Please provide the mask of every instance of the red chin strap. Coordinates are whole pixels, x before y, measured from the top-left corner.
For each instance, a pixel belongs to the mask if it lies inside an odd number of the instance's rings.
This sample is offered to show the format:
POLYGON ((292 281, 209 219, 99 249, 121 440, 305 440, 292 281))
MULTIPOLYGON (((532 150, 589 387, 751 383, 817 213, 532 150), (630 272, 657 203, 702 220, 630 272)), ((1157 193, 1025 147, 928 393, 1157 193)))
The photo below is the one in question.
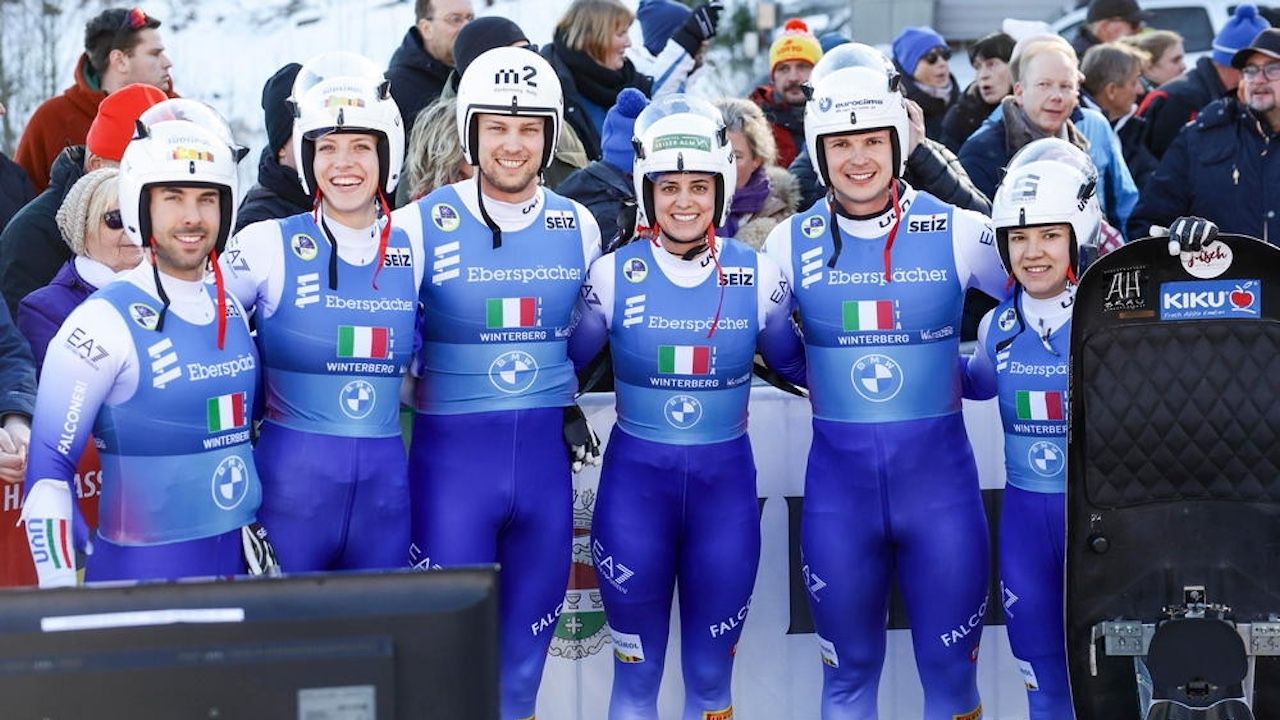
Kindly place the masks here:
POLYGON ((210 252, 209 261, 212 266, 217 294, 217 313, 218 327, 217 346, 219 350, 224 349, 227 323, 227 302, 223 274, 219 264, 217 251, 215 249, 210 252))
POLYGON ((1067 269, 1066 275, 1068 282, 1074 285, 1078 284, 1078 281, 1076 275, 1074 266, 1069 265, 1067 269))
POLYGON ((722 266, 720 262, 716 235, 714 226, 708 226, 706 239, 708 249, 715 266, 718 284, 720 289, 716 312, 709 330, 706 336, 709 340, 714 334, 721 317, 725 292, 725 279, 722 266))
POLYGON ((902 218, 902 212, 898 190, 898 182, 895 178, 890 185, 891 196, 894 213, 894 222, 890 229, 883 252, 884 268, 884 280, 887 285, 891 280, 891 252, 902 218))

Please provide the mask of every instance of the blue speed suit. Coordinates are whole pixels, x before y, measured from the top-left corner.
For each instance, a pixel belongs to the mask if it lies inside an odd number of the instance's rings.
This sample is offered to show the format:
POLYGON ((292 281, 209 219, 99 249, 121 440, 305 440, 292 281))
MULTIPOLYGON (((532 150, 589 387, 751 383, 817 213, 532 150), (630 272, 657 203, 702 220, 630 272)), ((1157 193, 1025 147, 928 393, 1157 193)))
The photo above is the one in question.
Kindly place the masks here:
POLYGON ((439 189, 393 214, 394 224, 422 241, 428 266, 419 297, 422 307, 410 464, 412 515, 411 563, 420 568, 498 562, 501 566, 501 672, 502 718, 532 717, 546 654, 567 588, 572 549, 571 478, 563 436, 564 408, 571 403, 578 383, 567 353, 567 340, 576 302, 589 265, 599 254, 599 228, 583 207, 542 188, 520 206, 485 198, 484 211, 502 229, 500 244, 482 218, 474 179, 439 189))
POLYGON ((235 236, 219 259, 229 291, 254 310, 264 369, 265 419, 255 453, 265 492, 260 517, 271 534, 282 568, 287 572, 405 567, 409 536, 407 460, 399 423, 399 389, 413 349, 417 288, 421 276, 420 245, 412 248, 404 231, 390 232, 384 253, 379 254, 380 226, 351 229, 321 214, 306 213, 250 225, 235 236))
POLYGON ((1025 680, 1032 720, 1070 720, 1074 717, 1066 664, 1064 620, 1065 464, 1070 317, 1074 298, 1070 288, 1052 299, 1035 299, 1020 291, 986 316, 979 327, 979 345, 969 363, 970 396, 981 399, 998 396, 1003 428, 1007 478, 1000 532, 1000 571, 1003 603, 1011 647, 1025 680))
POLYGON ((610 720, 656 720, 657 698, 666 653, 673 591, 679 585, 682 665, 685 689, 684 720, 733 716, 730 683, 734 652, 749 606, 761 548, 754 463, 747 431, 747 406, 755 351, 788 378, 803 379, 803 350, 788 313, 790 293, 774 262, 735 240, 720 240, 719 269, 707 252, 686 261, 647 241, 636 241, 594 262, 579 305, 581 317, 570 340, 570 353, 577 365, 586 365, 608 338, 613 359, 618 418, 607 447, 592 530, 592 550, 615 650, 614 677, 609 716, 610 720))
POLYGON ((963 292, 970 286, 1002 298, 1006 284, 987 217, 948 205, 901 183, 900 218, 892 207, 873 217, 851 218, 832 213, 825 199, 774 229, 765 246, 792 285, 803 325, 813 414, 813 442, 808 459, 801 541, 804 573, 824 667, 822 717, 834 720, 877 718, 877 688, 884 657, 890 582, 898 579, 910 618, 915 655, 924 690, 926 720, 981 717, 975 674, 989 572, 987 527, 974 462, 961 415, 962 370, 957 360, 963 292), (898 222, 891 249, 886 240, 898 222))
MULTIPOLYGON (((254 522, 262 492, 251 451, 249 421, 258 371, 257 355, 238 302, 228 297, 225 345, 219 350, 214 285, 164 276, 168 306, 159 299, 151 266, 145 263, 90 296, 72 312, 48 346, 34 415, 28 481, 31 494, 48 482, 69 483, 91 431, 101 450, 103 477, 99 526, 85 568, 85 581, 163 579, 244 574, 246 570, 240 528, 254 522)), ((55 547, 63 563, 70 558, 55 547)))

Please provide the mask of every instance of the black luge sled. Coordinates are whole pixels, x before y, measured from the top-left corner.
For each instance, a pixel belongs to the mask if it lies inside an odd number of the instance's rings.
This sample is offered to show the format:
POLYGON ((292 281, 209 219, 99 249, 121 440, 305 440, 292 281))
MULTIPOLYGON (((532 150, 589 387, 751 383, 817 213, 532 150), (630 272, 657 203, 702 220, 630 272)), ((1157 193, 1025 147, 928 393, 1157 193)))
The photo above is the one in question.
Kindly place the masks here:
POLYGON ((1224 236, 1204 253, 1170 257, 1165 240, 1151 239, 1129 244, 1097 261, 1083 277, 1077 293, 1071 341, 1067 508, 1066 629, 1072 692, 1078 720, 1280 719, 1280 481, 1280 249, 1244 236, 1224 236))

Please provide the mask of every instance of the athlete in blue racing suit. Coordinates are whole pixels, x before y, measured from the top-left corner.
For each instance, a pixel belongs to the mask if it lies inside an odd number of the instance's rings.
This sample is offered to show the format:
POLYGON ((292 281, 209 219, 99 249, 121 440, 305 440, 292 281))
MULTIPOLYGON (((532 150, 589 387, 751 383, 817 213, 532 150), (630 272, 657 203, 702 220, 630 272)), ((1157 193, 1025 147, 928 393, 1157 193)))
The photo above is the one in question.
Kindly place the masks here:
POLYGON ((269 528, 283 568, 288 572, 406 567, 409 538, 408 464, 399 422, 399 390, 413 350, 417 289, 422 276, 421 244, 411 244, 404 231, 392 231, 384 194, 392 193, 400 171, 404 143, 399 111, 385 88, 381 71, 365 58, 345 52, 313 57, 300 71, 293 92, 296 114, 292 144, 303 182, 318 198, 315 212, 252 224, 239 232, 220 259, 229 290, 254 312, 264 368, 266 417, 255 452, 264 487, 261 521, 269 528))
POLYGON ((120 209, 130 239, 141 245, 146 237, 152 259, 96 292, 70 314, 48 347, 37 398, 24 515, 28 538, 41 587, 76 584, 75 549, 91 550, 84 572, 87 581, 155 579, 243 574, 246 568, 242 531, 254 521, 262 494, 250 447, 249 418, 257 376, 257 357, 241 307, 221 287, 204 283, 206 267, 233 224, 236 173, 232 150, 219 135, 191 121, 152 122, 125 150, 120 175, 120 209), (103 475, 99 527, 90 547, 81 518, 73 513, 71 480, 91 430, 100 448, 103 475))
POLYGON ((656 720, 658 692, 665 660, 673 592, 679 585, 682 665, 685 691, 684 720, 733 717, 730 683, 734 652, 747 614, 761 548, 754 463, 747 431, 747 404, 756 349, 788 378, 803 381, 803 349, 789 316, 790 292, 775 263, 742 243, 712 236, 731 200, 735 173, 720 114, 707 103, 676 94, 663 97, 640 114, 635 127, 639 146, 635 175, 642 225, 651 217, 657 238, 642 238, 594 262, 579 305, 580 319, 570 339, 570 355, 579 367, 587 365, 608 339, 613 359, 618 419, 608 444, 593 522, 591 548, 614 646, 614 675, 609 720, 656 720))
POLYGON ((884 658, 890 582, 896 575, 911 622, 913 643, 924 692, 926 720, 982 717, 976 682, 976 662, 988 587, 988 535, 976 470, 961 414, 962 373, 957 358, 963 293, 969 286, 1003 297, 1005 282, 986 217, 948 205, 901 182, 909 126, 902 96, 887 77, 879 53, 866 49, 874 64, 817 66, 805 122, 809 149, 831 196, 774 229, 764 246, 793 288, 803 325, 814 419, 801 535, 804 574, 824 665, 822 716, 832 720, 876 718, 878 681, 884 658))
POLYGON ((1097 175, 1086 153, 1061 140, 1043 139, 1025 146, 1012 160, 994 201, 993 218, 1000 256, 1016 282, 1014 295, 984 317, 979 327, 978 346, 968 365, 968 396, 981 399, 998 396, 1003 427, 1007 480, 1001 520, 1000 563, 1002 598, 1010 643, 1026 684, 1031 720, 1070 720, 1074 717, 1066 663, 1064 617, 1066 439, 1068 363, 1075 274, 1079 257, 1097 244, 1101 215, 1096 197, 1090 193, 1097 175))
POLYGON ((532 717, 546 655, 566 589, 571 561, 572 529, 570 468, 563 438, 564 408, 572 404, 577 382, 566 349, 575 303, 590 264, 600 253, 599 229, 584 207, 537 185, 537 176, 550 160, 561 121, 560 86, 550 65, 527 49, 503 47, 484 53, 471 64, 459 83, 459 131, 467 160, 479 168, 475 178, 441 188, 392 215, 395 227, 404 229, 413 244, 421 241, 430 267, 419 294, 423 309, 414 398, 415 419, 410 455, 412 562, 420 568, 498 562, 501 566, 501 686, 503 719, 532 717))

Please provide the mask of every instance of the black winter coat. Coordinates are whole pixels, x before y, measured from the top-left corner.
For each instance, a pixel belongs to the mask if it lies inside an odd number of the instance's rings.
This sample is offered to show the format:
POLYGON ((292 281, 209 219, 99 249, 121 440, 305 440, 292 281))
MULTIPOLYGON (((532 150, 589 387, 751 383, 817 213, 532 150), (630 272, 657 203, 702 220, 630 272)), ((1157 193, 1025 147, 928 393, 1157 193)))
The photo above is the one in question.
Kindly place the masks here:
POLYGON ((36 196, 35 190, 27 174, 24 169, 0 152, 0 232, 19 210, 36 196))
POLYGON ((387 73, 391 86, 391 94, 401 112, 406 141, 412 128, 414 121, 421 110, 439 98, 453 69, 429 54, 424 48, 421 35, 416 27, 411 27, 391 58, 387 73))
POLYGON ((264 148, 259 162, 258 183, 251 188, 242 202, 238 212, 234 229, 237 233, 248 225, 262 220, 286 218, 312 209, 311 199, 305 194, 296 171, 279 163, 274 152, 269 148, 264 148))
POLYGON ((50 185, 43 192, 19 211, 0 234, 0 290, 8 307, 10 317, 15 316, 19 302, 30 292, 49 283, 72 254, 56 224, 55 216, 66 194, 84 173, 85 147, 81 145, 65 148, 52 164, 50 185))
POLYGON ((987 104, 982 98, 976 83, 972 83, 948 109, 942 123, 942 136, 938 139, 953 153, 958 154, 965 141, 974 133, 1000 104, 987 104))
POLYGON ((596 218, 604 248, 614 247, 620 228, 627 224, 633 225, 626 228, 628 239, 634 230, 635 212, 635 200, 632 176, 603 161, 593 161, 587 167, 574 171, 556 189, 557 193, 581 203, 596 218))
POLYGON ((955 78, 951 75, 951 90, 946 100, 934 96, 923 90, 914 78, 908 73, 902 73, 900 77, 904 94, 919 105, 923 112, 926 134, 928 138, 939 141, 943 140, 943 122, 948 110, 958 102, 960 94, 955 78))
POLYGON ((1130 237, 1145 237, 1151 225, 1167 226, 1179 216, 1195 215, 1214 221, 1222 232, 1246 234, 1280 245, 1280 137, 1233 97, 1217 100, 1203 108, 1196 119, 1177 136, 1144 189, 1128 225, 1130 237))
POLYGON ((1203 107, 1231 92, 1222 83, 1210 58, 1202 56, 1193 68, 1181 76, 1169 81, 1147 94, 1138 109, 1137 115, 1145 119, 1148 126, 1147 145, 1157 160, 1162 157, 1184 126, 1196 117, 1203 107))

